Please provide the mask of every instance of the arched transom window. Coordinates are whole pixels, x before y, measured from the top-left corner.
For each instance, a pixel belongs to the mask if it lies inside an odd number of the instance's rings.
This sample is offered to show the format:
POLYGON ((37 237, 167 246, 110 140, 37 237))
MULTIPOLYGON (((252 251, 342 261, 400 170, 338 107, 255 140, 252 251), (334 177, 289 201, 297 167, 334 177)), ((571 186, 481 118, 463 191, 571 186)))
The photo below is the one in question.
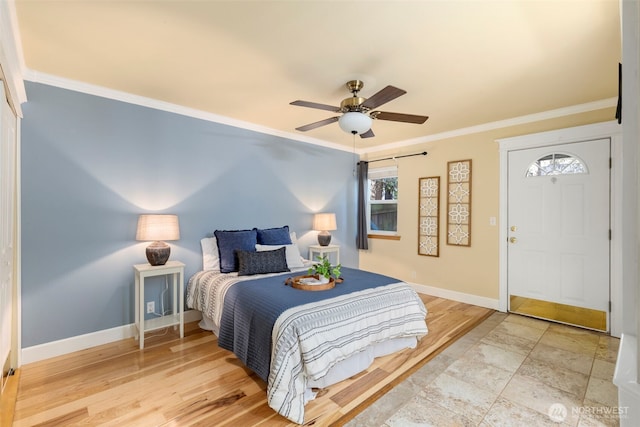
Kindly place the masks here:
POLYGON ((554 175, 579 174, 584 174, 588 173, 586 165, 578 158, 569 154, 557 153, 553 153, 540 158, 530 165, 525 176, 530 177, 554 175))

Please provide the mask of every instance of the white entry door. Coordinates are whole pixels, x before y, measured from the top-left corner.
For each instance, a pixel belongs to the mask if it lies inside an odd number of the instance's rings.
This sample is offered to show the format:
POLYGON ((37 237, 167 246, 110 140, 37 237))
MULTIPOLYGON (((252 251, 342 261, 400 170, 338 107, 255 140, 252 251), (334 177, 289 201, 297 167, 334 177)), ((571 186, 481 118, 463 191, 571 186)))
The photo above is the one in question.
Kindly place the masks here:
POLYGON ((609 280, 610 244, 610 139, 597 140, 513 151, 508 153, 508 218, 507 283, 511 311, 516 298, 560 304, 570 308, 575 307, 599 311, 606 319, 606 326, 595 329, 609 330, 609 317, 610 285, 609 280))

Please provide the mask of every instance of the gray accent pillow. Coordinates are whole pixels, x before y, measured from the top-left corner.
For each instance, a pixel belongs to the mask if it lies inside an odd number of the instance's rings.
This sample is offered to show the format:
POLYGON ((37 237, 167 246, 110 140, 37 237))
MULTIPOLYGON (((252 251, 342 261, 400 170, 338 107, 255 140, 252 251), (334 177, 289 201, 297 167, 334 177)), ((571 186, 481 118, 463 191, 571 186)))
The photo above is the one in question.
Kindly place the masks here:
POLYGON ((246 251, 240 250, 236 251, 238 262, 238 276, 273 273, 290 271, 287 265, 286 258, 286 248, 282 247, 275 250, 259 252, 246 251))

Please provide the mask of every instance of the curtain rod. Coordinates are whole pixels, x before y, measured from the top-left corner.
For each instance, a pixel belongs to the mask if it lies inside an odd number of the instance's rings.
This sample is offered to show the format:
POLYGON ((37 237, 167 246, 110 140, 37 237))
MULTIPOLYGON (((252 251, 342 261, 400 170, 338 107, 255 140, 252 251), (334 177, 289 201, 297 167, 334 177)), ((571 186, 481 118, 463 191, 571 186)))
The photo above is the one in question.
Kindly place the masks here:
MULTIPOLYGON (((424 152, 411 154, 399 156, 392 157, 367 161, 369 163, 373 162, 390 160, 394 160, 399 158, 416 156, 423 155, 423 156, 428 154, 425 150, 424 152)), ((360 163, 359 161, 358 164, 360 163)))

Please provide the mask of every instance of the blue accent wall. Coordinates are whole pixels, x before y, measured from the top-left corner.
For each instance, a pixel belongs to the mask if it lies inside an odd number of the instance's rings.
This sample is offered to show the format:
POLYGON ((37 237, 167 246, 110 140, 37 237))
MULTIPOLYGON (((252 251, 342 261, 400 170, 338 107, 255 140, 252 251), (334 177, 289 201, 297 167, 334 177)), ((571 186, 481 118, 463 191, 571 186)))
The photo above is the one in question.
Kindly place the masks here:
MULTIPOLYGON (((297 233, 302 255, 307 256, 308 245, 316 243, 316 232, 311 230, 313 212, 336 212, 338 225, 331 242, 340 245, 342 265, 357 267, 357 251, 355 247, 355 180, 353 176, 353 154, 345 152, 36 83, 26 83, 28 101, 24 106, 21 132, 22 262, 22 346, 27 347, 134 323, 134 285, 132 265, 147 262, 144 253, 147 242, 135 242, 137 219, 140 213, 170 213, 179 215, 182 239, 170 243, 172 248, 171 259, 184 261, 186 279, 202 267, 200 239, 218 229, 266 228, 287 225, 297 233)), ((155 300, 157 312, 164 283, 163 278, 153 278, 144 300, 155 300)))

